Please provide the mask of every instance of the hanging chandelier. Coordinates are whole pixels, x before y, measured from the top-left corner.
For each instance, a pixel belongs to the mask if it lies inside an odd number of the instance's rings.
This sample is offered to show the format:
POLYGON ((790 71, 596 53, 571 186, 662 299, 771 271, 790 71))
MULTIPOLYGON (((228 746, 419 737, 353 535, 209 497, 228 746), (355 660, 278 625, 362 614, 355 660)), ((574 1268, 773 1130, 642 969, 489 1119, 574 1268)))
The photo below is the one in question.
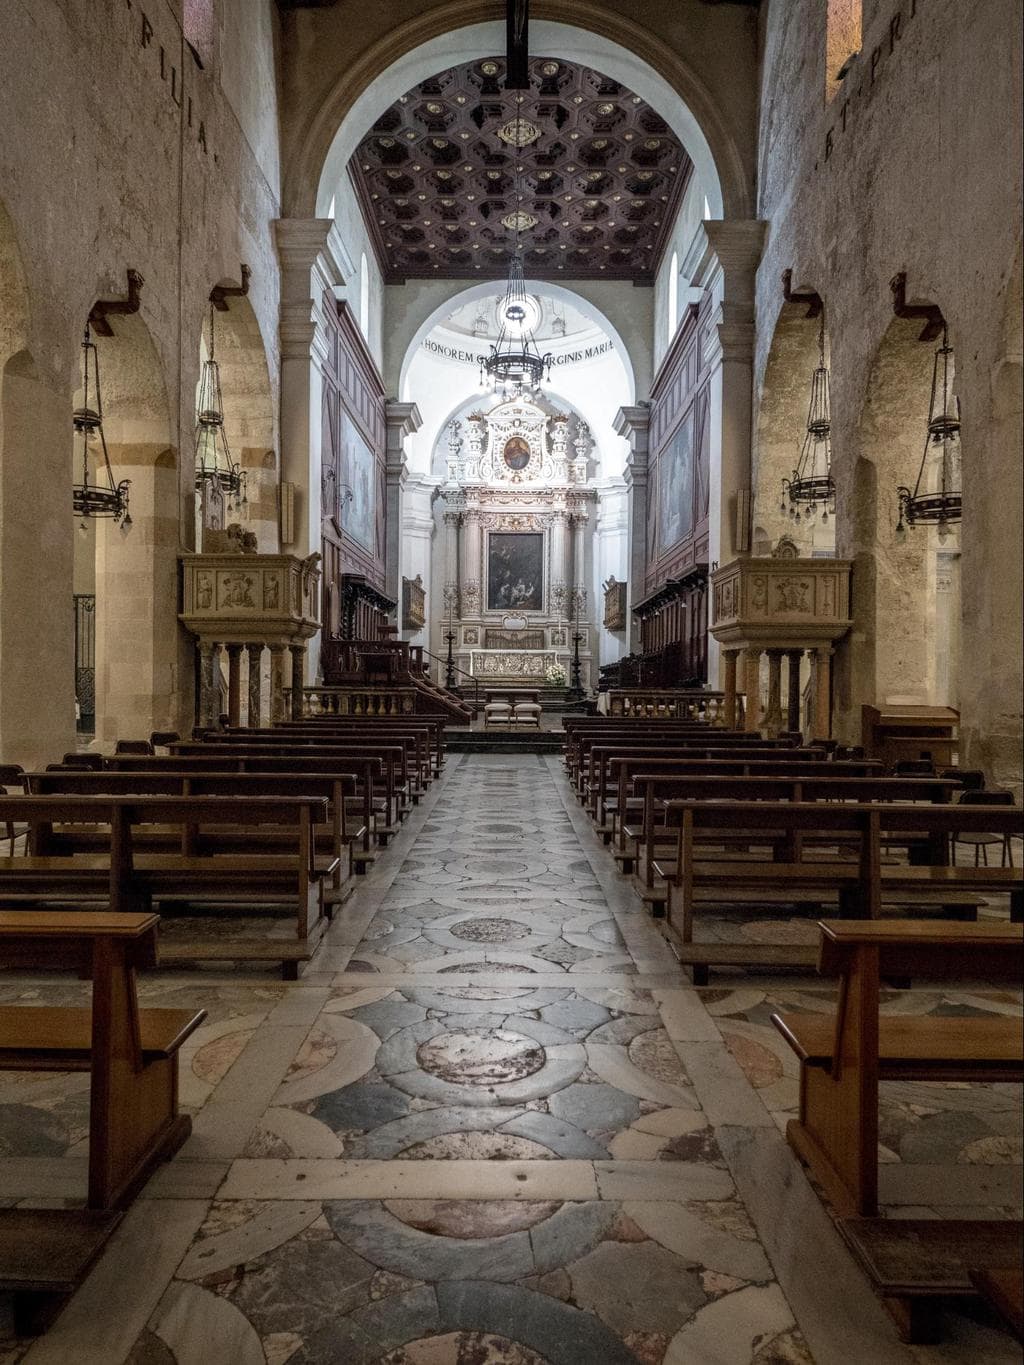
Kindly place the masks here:
POLYGON ((927 428, 923 455, 913 490, 903 485, 898 486, 899 517, 896 531, 903 531, 906 524, 936 524, 940 535, 945 535, 950 523, 959 522, 962 516, 960 420, 959 398, 952 392, 953 368, 953 351, 948 342, 947 331, 943 325, 942 344, 935 352, 927 428))
POLYGON ((788 511, 795 521, 811 520, 820 506, 822 524, 827 523, 830 514, 835 515, 835 488, 831 472, 830 407, 829 373, 825 363, 824 312, 819 327, 819 362, 813 373, 805 436, 800 451, 797 465, 791 479, 783 478, 781 511, 788 511))
POLYGON ((246 476, 239 463, 232 461, 225 430, 223 403, 218 363, 215 358, 215 309, 211 302, 210 315, 210 341, 208 358, 203 364, 198 394, 195 433, 195 486, 201 493, 205 488, 227 497, 229 510, 237 511, 247 503, 246 476))
POLYGON ((481 366, 481 388, 500 392, 505 399, 535 392, 550 375, 552 355, 540 353, 529 320, 531 310, 525 287, 521 250, 518 240, 510 265, 506 291, 500 306, 501 318, 498 338, 481 366))
POLYGON ((82 344, 83 360, 83 402, 73 413, 73 428, 76 438, 81 437, 81 456, 82 482, 73 486, 73 505, 75 514, 85 517, 108 517, 127 528, 132 525, 129 509, 129 494, 130 480, 125 479, 115 484, 103 429, 101 392, 97 349, 87 323, 82 344), (90 454, 96 461, 96 479, 90 482, 90 454))

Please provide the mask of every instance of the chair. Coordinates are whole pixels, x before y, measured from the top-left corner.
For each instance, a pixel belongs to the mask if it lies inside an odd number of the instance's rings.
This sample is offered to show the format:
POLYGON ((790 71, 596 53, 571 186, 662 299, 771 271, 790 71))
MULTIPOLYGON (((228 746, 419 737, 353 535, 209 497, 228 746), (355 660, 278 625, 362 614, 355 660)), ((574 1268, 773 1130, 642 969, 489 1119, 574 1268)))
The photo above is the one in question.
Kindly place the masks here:
POLYGON ((512 707, 508 702, 489 702, 483 708, 485 729, 500 725, 510 726, 513 718, 512 707))
POLYGON ((956 781, 960 783, 962 791, 984 791, 986 783, 985 774, 980 770, 963 769, 958 767, 950 767, 939 770, 938 774, 939 778, 956 781))
POLYGON ((915 776, 926 777, 935 776, 935 767, 930 757, 925 759, 903 760, 897 761, 893 768, 893 775, 911 777, 915 776))
POLYGON ((539 729, 541 720, 542 708, 538 702, 520 701, 515 703, 513 714, 513 720, 516 725, 533 726, 539 729))
MULTIPOLYGON (((1000 836, 996 834, 974 833, 961 834, 956 832, 952 837, 954 858, 957 843, 962 843, 974 847, 974 866, 988 866, 987 847, 996 844, 1001 844, 1000 867, 1014 867, 1011 835, 1000 836)), ((981 806, 1013 806, 1015 802, 1012 792, 1005 790, 982 791, 978 790, 967 790, 961 793, 957 804, 981 806)))
POLYGON ((153 731, 150 736, 149 742, 153 747, 154 750, 159 747, 166 747, 180 740, 181 736, 178 732, 166 731, 153 731))
POLYGON ((83 751, 84 752, 68 752, 63 755, 60 766, 67 768, 74 768, 99 771, 103 769, 103 755, 99 753, 83 751))

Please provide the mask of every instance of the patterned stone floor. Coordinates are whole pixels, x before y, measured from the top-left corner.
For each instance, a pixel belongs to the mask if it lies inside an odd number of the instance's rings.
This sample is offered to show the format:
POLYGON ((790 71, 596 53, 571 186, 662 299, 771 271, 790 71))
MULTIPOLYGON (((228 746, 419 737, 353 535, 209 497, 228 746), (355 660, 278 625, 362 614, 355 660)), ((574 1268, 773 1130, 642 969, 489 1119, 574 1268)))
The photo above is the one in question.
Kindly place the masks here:
MULTIPOLYGON (((192 1139, 137 1200, 92 1276, 50 1332, 29 1349, 14 1341, 0 1300, 0 1363, 106 1365, 433 1365, 782 1365, 815 1361, 1018 1361, 1015 1345, 982 1313, 950 1316, 943 1346, 902 1348, 781 1135, 796 1102, 795 1067, 768 1019, 777 1006, 828 1009, 833 997, 809 978, 736 983, 694 992, 573 803, 554 757, 470 755, 450 758, 445 775, 338 917, 313 965, 298 984, 225 971, 164 974, 144 982, 147 1001, 204 1004, 210 1016, 182 1057, 182 1101, 195 1115, 192 1139)), ((883 1105, 883 1189, 893 1212, 1000 1216, 1020 1209, 1020 1088, 888 1086, 883 1105)), ((38 1205, 79 1201, 84 1184, 87 1078, 0 1073, 0 1201, 38 1205)), ((920 991, 890 995, 886 1009, 952 1014, 1020 1009, 1018 996, 920 991)), ((0 1000, 78 1000, 87 988, 66 979, 2 978, 0 1000)))

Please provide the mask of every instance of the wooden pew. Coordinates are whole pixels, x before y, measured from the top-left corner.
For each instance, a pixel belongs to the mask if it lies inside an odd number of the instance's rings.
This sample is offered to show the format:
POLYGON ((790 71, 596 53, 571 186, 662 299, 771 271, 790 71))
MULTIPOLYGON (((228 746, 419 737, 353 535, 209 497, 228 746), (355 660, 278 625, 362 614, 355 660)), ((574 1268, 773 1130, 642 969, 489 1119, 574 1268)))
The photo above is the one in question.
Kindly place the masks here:
POLYGON ((334 873, 334 858, 315 856, 313 827, 327 822, 327 801, 310 797, 85 796, 0 797, 0 820, 11 818, 29 825, 29 855, 0 858, 0 902, 21 904, 106 902, 114 912, 148 910, 154 901, 195 901, 220 905, 291 906, 296 918, 294 939, 227 938, 173 945, 174 958, 189 960, 226 959, 280 961, 285 979, 297 979, 298 964, 311 956, 326 927, 322 883, 334 873), (295 844, 286 854, 205 854, 195 852, 205 826, 258 827, 268 825, 290 832, 295 844), (109 850, 97 853, 54 853, 62 824, 109 825, 109 850), (142 825, 171 826, 181 831, 178 851, 135 852, 132 835, 142 825))
POLYGON ((91 1071, 88 1208, 105 1210, 126 1205, 158 1164, 179 1148, 191 1131, 191 1119, 177 1111, 177 1051, 206 1017, 206 1010, 138 1008, 135 983, 136 969, 156 966, 158 916, 151 914, 128 914, 109 911, 92 912, 0 911, 0 956, 5 967, 88 968, 93 984, 91 1008, 0 1006, 0 1070, 91 1071))
POLYGON ((444 765, 445 753, 445 729, 448 722, 446 716, 414 715, 400 720, 391 718, 377 719, 370 722, 361 717, 330 716, 305 718, 299 721, 279 721, 274 728, 291 733, 298 732, 326 736, 386 733, 390 728, 411 727, 418 731, 425 730, 429 738, 433 777, 439 776, 444 765))
POLYGON ((839 1226, 874 1281, 906 1340, 932 1340, 935 1297, 974 1294, 968 1271, 982 1267, 1021 1267, 1022 1224, 878 1219, 878 1088, 880 1081, 957 1082, 1024 1081, 1024 1027, 1019 1017, 883 1016, 879 1010, 880 980, 890 976, 1019 984, 1024 970, 1024 935, 1020 926, 989 924, 972 925, 873 921, 821 922, 820 972, 840 978, 836 1014, 773 1014, 772 1021, 800 1059, 800 1111, 787 1127, 788 1142, 813 1172, 842 1220, 839 1226))
POLYGON ((933 907, 956 902, 962 893, 1008 893, 1013 920, 1024 916, 1024 873, 1020 869, 950 866, 946 863, 889 865, 881 859, 885 839, 927 840, 935 856, 948 856, 949 837, 956 828, 990 828, 1018 835, 1024 826, 1024 812, 1019 808, 982 808, 947 805, 863 804, 822 802, 678 802, 681 825, 678 857, 666 882, 667 926, 676 942, 677 957, 693 966, 695 984, 706 984, 708 965, 804 965, 805 953, 784 949, 768 955, 758 945, 693 944, 693 919, 698 904, 836 902, 844 916, 879 919, 884 903, 933 907), (749 831, 752 844, 771 838, 783 854, 775 860, 720 857, 709 859, 698 850, 699 841, 728 837, 737 830, 749 831), (828 840, 855 853, 833 855, 822 846, 828 840), (804 857, 803 839, 812 838, 812 856, 804 857))
POLYGON ((372 825, 377 843, 384 848, 397 831, 404 810, 402 793, 407 787, 407 750, 403 744, 387 742, 287 746, 281 743, 253 745, 236 741, 211 741, 205 742, 186 742, 173 746, 172 757, 190 759, 214 758, 265 759, 286 760, 285 768, 292 772, 291 760, 306 757, 316 760, 317 771, 331 771, 334 763, 342 763, 350 759, 377 758, 382 764, 382 779, 375 798, 384 804, 374 809, 372 825))
MULTIPOLYGON (((640 894, 647 900, 654 885, 653 861, 660 849, 666 852, 675 846, 678 838, 678 819, 668 824, 670 803, 698 798, 692 780, 714 777, 742 780, 761 778, 786 781, 818 777, 840 780, 881 777, 881 772, 868 761, 810 762, 771 759, 748 763, 736 759, 699 762, 673 758, 662 760, 643 760, 637 765, 630 764, 619 776, 619 789, 626 792, 631 782, 635 797, 623 796, 628 814, 634 809, 640 816, 616 823, 620 849, 615 855, 625 871, 631 870, 634 862, 643 864, 640 894)), ((712 788, 703 799, 724 799, 724 787, 715 794, 712 788)), ((793 790, 790 786, 779 799, 790 799, 793 790)), ((758 799, 756 787, 747 799, 758 799)), ((769 789, 764 788, 760 800, 765 798, 769 789)))
POLYGON ((280 745, 290 751, 301 752, 305 749, 322 745, 340 745, 361 742, 371 747, 383 742, 401 745, 405 750, 404 775, 412 805, 416 804, 429 787, 433 779, 432 735, 428 728, 410 723, 395 724, 386 722, 358 729, 354 727, 309 729, 303 722, 296 722, 291 726, 282 725, 260 730, 232 729, 206 735, 202 742, 227 743, 237 742, 246 745, 280 745))
MULTIPOLYGON (((330 824, 314 827, 315 851, 332 854, 332 890, 324 896, 329 909, 342 902, 347 878, 352 868, 352 838, 347 827, 345 804, 356 783, 352 774, 240 773, 165 770, 93 771, 54 769, 24 775, 31 795, 157 795, 247 797, 311 796, 328 801, 330 824)), ((196 834, 195 853, 287 853, 295 839, 279 830, 242 827, 237 830, 219 827, 196 834)), ((65 825, 50 838, 51 853, 97 852, 110 848, 107 830, 65 825)), ((134 835, 134 846, 138 852, 173 851, 181 841, 176 831, 145 830, 134 835)))

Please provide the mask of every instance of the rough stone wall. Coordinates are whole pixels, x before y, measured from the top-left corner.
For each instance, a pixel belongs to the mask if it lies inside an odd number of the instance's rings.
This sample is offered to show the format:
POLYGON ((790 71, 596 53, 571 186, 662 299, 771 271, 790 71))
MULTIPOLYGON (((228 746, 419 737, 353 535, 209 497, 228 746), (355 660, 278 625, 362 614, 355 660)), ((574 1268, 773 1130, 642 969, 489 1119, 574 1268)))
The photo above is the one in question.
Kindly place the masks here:
MULTIPOLYGON (((201 330, 212 285, 238 281, 241 261, 252 268, 251 301, 265 350, 277 412, 279 278, 270 225, 280 213, 276 78, 276 7, 271 0, 217 0, 215 35, 202 70, 183 41, 180 0, 12 0, 4 6, 4 37, 0 52, 0 191, 23 276, 28 318, 24 343, 56 415, 65 413, 67 479, 39 480, 33 490, 36 545, 23 547, 38 564, 45 548, 47 599, 59 604, 33 651, 39 664, 33 705, 17 707, 18 733, 0 717, 3 758, 53 758, 72 743, 73 711, 70 629, 72 580, 71 411, 83 324, 95 299, 125 296, 127 267, 145 278, 140 316, 155 351, 165 412, 150 415, 166 424, 177 471, 180 548, 188 548, 193 537, 191 451, 201 330)), ((153 604, 156 696, 147 715, 132 713, 130 724, 186 725, 191 721, 192 655, 190 642, 176 626, 177 602, 168 586, 153 604)), ((3 696, 9 702, 18 688, 10 673, 26 663, 7 651, 19 640, 12 624, 3 647, 3 696)), ((146 505, 145 480, 140 480, 132 510, 139 539, 151 538, 154 507, 146 505)), ((168 568, 179 546, 153 543, 154 583, 174 584, 168 568)), ((20 458, 13 442, 4 441, 4 463, 20 458)), ((5 502, 3 533, 19 510, 5 502)), ((0 603, 0 633, 13 607, 0 603)))
MULTIPOLYGON (((887 577, 900 577, 902 549, 891 539, 896 500, 890 471, 875 463, 877 410, 863 421, 877 354, 894 320, 889 280, 900 269, 907 272, 909 299, 940 305, 955 349, 963 422, 965 513, 962 527, 963 657, 970 664, 960 682, 967 761, 983 765, 1002 779, 1020 783, 1021 583, 1020 332, 1009 321, 1019 314, 1021 215, 1021 7, 1013 0, 864 0, 862 52, 831 102, 826 102, 826 5, 817 0, 770 0, 762 6, 757 215, 771 224, 758 276, 755 402, 759 404, 782 299, 780 273, 791 267, 795 287, 816 289, 826 301, 832 372, 833 446, 838 493, 837 550, 855 559, 855 629, 838 660, 836 698, 840 733, 857 736, 861 702, 872 700, 881 681, 875 664, 900 648, 900 636, 925 631, 919 601, 892 617, 884 611, 887 577)), ((894 440, 907 415, 896 407, 888 416, 894 440)), ((923 438, 923 412, 912 418, 923 438)))

